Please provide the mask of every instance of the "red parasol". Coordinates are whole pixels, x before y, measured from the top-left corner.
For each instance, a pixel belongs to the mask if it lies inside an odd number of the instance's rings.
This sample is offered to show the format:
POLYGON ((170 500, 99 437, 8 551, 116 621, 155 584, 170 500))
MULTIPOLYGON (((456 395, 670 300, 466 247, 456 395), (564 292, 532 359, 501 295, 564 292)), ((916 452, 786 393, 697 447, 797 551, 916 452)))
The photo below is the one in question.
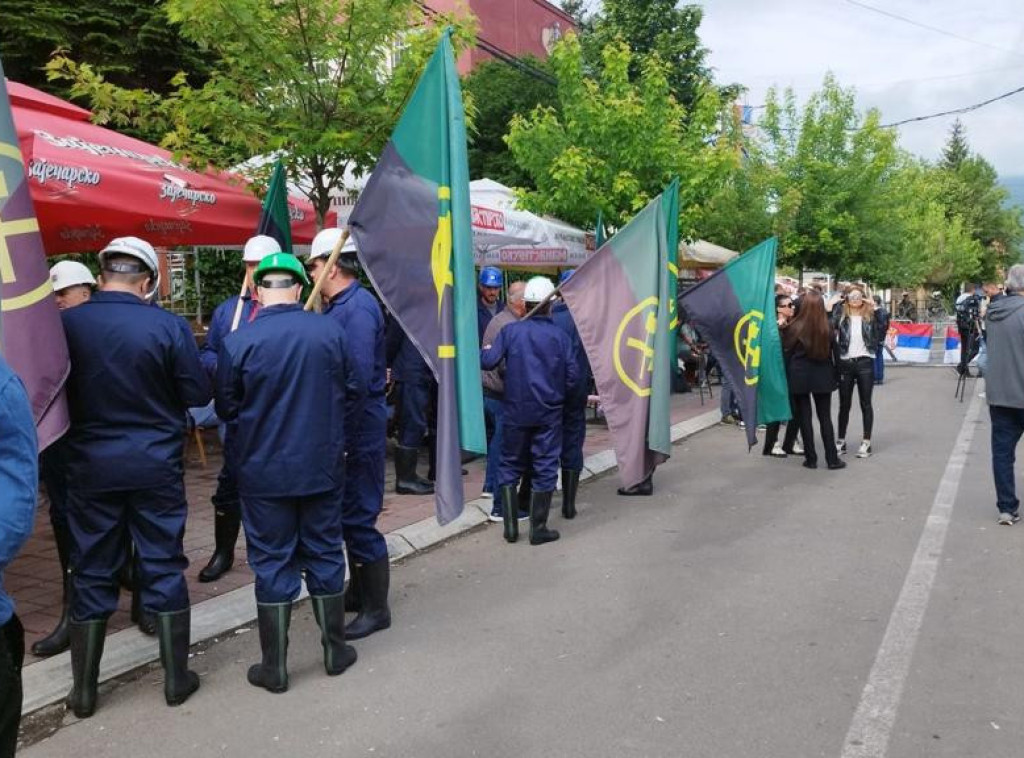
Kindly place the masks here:
MULTIPOLYGON (((262 205, 245 187, 245 180, 235 175, 214 172, 198 173, 176 162, 170 152, 88 122, 91 112, 23 84, 7 81, 14 119, 32 195, 47 255, 101 249, 111 238, 128 235, 139 236, 158 246, 195 245, 241 245, 255 232, 262 205)), ((314 206, 303 198, 289 198, 293 241, 308 244, 317 232, 314 206)))

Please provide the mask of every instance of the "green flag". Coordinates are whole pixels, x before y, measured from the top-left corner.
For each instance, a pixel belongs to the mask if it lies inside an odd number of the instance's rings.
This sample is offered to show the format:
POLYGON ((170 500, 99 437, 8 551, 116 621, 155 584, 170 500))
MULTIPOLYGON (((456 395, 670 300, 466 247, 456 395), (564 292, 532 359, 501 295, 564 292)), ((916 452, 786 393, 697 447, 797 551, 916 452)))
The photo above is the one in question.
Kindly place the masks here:
POLYGON ((381 298, 430 366, 438 382, 436 493, 437 518, 444 525, 458 516, 463 508, 461 449, 483 454, 486 450, 483 418, 465 123, 462 98, 449 31, 445 32, 429 61, 349 220, 361 263, 381 298))
POLYGON ((707 342, 734 386, 746 424, 748 445, 756 445, 756 425, 790 419, 788 388, 774 306, 774 287, 777 241, 774 236, 727 263, 725 267, 684 294, 682 300, 691 322, 707 342))
POLYGON ((588 356, 612 436, 622 483, 627 488, 642 482, 670 453, 669 410, 669 361, 675 357, 674 344, 667 339, 669 321, 666 222, 661 196, 650 202, 633 220, 611 238, 561 287, 561 293, 572 314, 588 356))
POLYGON ((276 239, 284 251, 292 252, 292 243, 290 217, 288 205, 287 178, 283 164, 279 160, 275 166, 263 203, 262 210, 256 233, 270 236, 276 239))

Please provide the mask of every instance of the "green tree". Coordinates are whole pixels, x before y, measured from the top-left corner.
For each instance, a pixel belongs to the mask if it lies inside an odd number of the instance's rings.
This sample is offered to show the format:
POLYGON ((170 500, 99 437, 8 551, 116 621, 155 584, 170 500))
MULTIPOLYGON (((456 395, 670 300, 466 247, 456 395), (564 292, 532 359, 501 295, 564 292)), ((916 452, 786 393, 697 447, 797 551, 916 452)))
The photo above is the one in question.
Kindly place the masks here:
MULTIPOLYGON (((517 115, 526 116, 538 106, 557 106, 557 94, 553 77, 548 80, 542 79, 526 70, 516 68, 497 60, 485 62, 477 66, 464 81, 464 91, 470 95, 475 106, 474 128, 468 153, 471 178, 488 177, 509 186, 533 186, 530 176, 520 168, 511 155, 504 140, 512 118, 517 115)), ((539 72, 547 72, 547 63, 528 57, 523 60, 529 68, 539 72)))
POLYGON ((655 55, 645 59, 639 82, 631 83, 628 72, 634 58, 624 43, 612 43, 605 48, 603 67, 596 79, 585 75, 579 40, 571 33, 556 45, 550 62, 558 80, 558 111, 551 107, 537 107, 528 117, 514 116, 506 140, 515 162, 531 177, 535 189, 521 190, 521 201, 529 210, 554 215, 578 226, 592 228, 599 209, 609 226, 620 227, 674 176, 680 176, 680 236, 692 236, 701 207, 722 180, 736 157, 727 146, 711 144, 721 110, 717 91, 706 86, 689 112, 671 96, 664 66, 655 55))
POLYGON ((959 117, 954 122, 950 130, 949 138, 943 150, 941 166, 949 170, 957 170, 969 156, 970 151, 966 136, 966 131, 959 117))
POLYGON ((264 0, 166 0, 167 17, 183 37, 211 56, 209 80, 197 87, 183 75, 175 76, 171 92, 117 86, 91 65, 64 55, 49 64, 50 75, 71 82, 74 94, 89 99, 95 118, 121 128, 132 127, 161 135, 161 144, 199 165, 232 167, 254 156, 273 154, 283 157, 291 177, 313 203, 321 223, 330 206, 332 192, 344 188, 346 174, 371 169, 445 24, 456 23, 455 49, 463 49, 472 38, 472 19, 427 18, 416 0, 299 0, 269 3, 264 0))

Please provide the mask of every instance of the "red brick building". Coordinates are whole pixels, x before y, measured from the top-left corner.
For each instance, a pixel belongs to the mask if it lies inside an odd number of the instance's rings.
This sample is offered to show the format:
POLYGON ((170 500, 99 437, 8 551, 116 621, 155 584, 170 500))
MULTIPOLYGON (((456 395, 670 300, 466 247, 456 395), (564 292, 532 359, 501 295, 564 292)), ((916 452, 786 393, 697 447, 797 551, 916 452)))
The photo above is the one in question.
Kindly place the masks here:
POLYGON ((545 0, 423 0, 423 5, 431 10, 444 13, 451 13, 468 7, 478 19, 478 45, 459 58, 459 71, 463 74, 472 69, 477 63, 501 54, 513 57, 532 55, 539 58, 546 58, 554 42, 568 31, 576 28, 572 18, 554 4, 545 0))

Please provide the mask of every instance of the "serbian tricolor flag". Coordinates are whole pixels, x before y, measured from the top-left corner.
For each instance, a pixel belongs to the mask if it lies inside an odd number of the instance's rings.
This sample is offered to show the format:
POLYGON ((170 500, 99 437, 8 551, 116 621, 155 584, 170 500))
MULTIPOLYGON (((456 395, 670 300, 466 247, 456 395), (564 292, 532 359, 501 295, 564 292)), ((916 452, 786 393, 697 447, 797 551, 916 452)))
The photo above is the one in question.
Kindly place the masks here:
MULTIPOLYGON (((928 363, 931 349, 933 329, 932 324, 893 323, 885 340, 898 361, 907 362, 928 363)), ((884 356, 889 359, 888 352, 884 356)))
POLYGON ((0 351, 25 385, 30 399, 38 437, 39 450, 43 450, 67 430, 69 419, 63 387, 70 369, 67 345, 51 284, 39 227, 34 210, 2 69, 0 64, 0 351))
POLYGON ((943 364, 959 364, 961 355, 961 342, 959 332, 954 326, 947 326, 946 329, 943 364))
POLYGON ((482 454, 486 452, 482 402, 466 134, 462 98, 449 29, 442 36, 348 221, 361 263, 379 295, 429 365, 438 383, 436 490, 436 517, 443 526, 463 512, 461 449, 482 454))

